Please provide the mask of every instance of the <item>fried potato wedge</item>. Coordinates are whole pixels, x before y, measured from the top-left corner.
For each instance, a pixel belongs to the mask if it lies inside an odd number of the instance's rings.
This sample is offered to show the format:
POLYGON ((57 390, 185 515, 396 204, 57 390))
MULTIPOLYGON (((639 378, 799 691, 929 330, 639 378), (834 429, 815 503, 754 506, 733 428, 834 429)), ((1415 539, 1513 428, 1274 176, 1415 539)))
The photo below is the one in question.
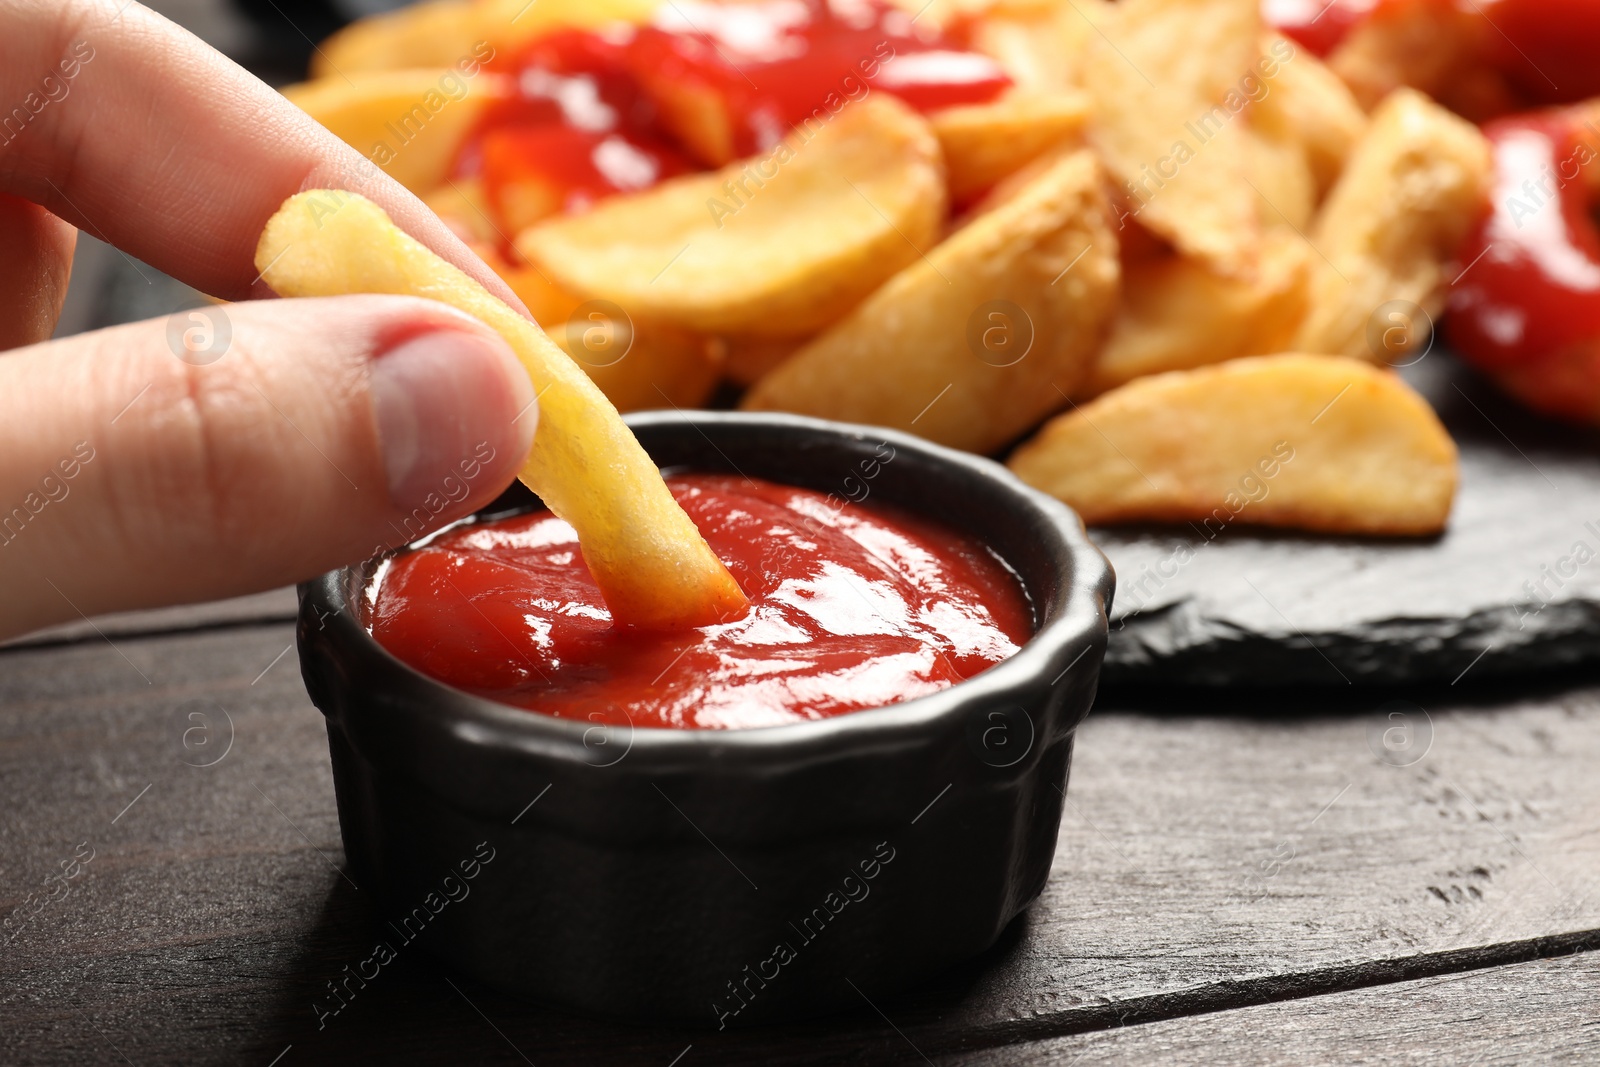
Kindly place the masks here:
POLYGON ((1019 87, 1051 91, 1083 87, 1083 55, 1099 23, 1113 8, 1109 0, 1002 0, 989 6, 979 18, 971 20, 970 38, 973 47, 995 59, 1019 87))
POLYGON ((1090 524, 1144 521, 1200 523, 1208 531, 1236 522, 1336 533, 1428 536, 1446 526, 1458 480, 1458 450, 1427 403, 1389 370, 1338 357, 1291 354, 1244 359, 1216 366, 1140 379, 1055 419, 1013 455, 1008 466, 1024 481, 1070 504, 1090 524))
POLYGON ((1092 153, 1082 149, 1059 160, 1026 188, 961 228, 891 280, 847 316, 761 380, 743 401, 746 409, 776 409, 907 429, 941 443, 980 452, 995 450, 1059 407, 1087 372, 1108 328, 1118 289, 1117 240, 1110 226, 1102 172, 1092 153))
POLYGON ((806 342, 799 340, 768 340, 737 337, 718 338, 718 346, 722 352, 724 375, 737 386, 751 387, 793 356, 806 342))
POLYGON ((1262 133, 1252 126, 1245 126, 1240 140, 1251 174, 1250 181, 1257 200, 1258 217, 1265 228, 1283 227, 1302 232, 1310 225, 1317 205, 1316 184, 1305 149, 1297 142, 1262 133))
POLYGON ((350 76, 366 71, 419 67, 446 67, 472 56, 484 61, 500 50, 509 50, 539 34, 561 26, 594 27, 613 22, 646 22, 658 5, 658 0, 483 0, 430 0, 386 14, 359 19, 321 43, 312 56, 311 71, 314 78, 350 76))
POLYGON ((1267 232, 1257 273, 1250 280, 1219 275, 1201 260, 1176 255, 1124 266, 1123 297, 1112 332, 1081 395, 1093 397, 1139 377, 1286 350, 1306 312, 1311 260, 1315 257, 1305 240, 1281 226, 1267 232))
POLYGON ((621 412, 668 407, 700 407, 710 398, 721 375, 720 350, 706 339, 664 323, 634 320, 612 304, 587 301, 558 287, 533 267, 508 265, 496 258, 485 258, 525 304, 549 338, 578 364, 621 412))
POLYGON ((680 177, 641 193, 611 197, 586 214, 549 220, 521 232, 515 242, 520 253, 564 288, 615 302, 633 315, 671 322, 696 331, 771 338, 805 336, 833 322, 936 241, 946 206, 938 143, 923 118, 886 94, 875 94, 845 108, 827 124, 801 126, 769 156, 737 163, 718 172, 680 177))
POLYGON ((1441 309, 1449 278, 1446 269, 1462 240, 1484 211, 1493 181, 1490 144, 1479 130, 1412 89, 1400 89, 1374 112, 1370 125, 1320 211, 1309 238, 1321 256, 1313 266, 1310 308, 1293 345, 1298 350, 1390 361, 1417 347, 1429 336, 1427 326, 1441 309), (1409 319, 1426 320, 1397 342, 1393 331, 1372 328, 1394 309, 1409 319))
POLYGON ((1205 259, 1223 273, 1246 273, 1253 268, 1259 240, 1256 194, 1246 177, 1248 148, 1241 145, 1247 97, 1239 86, 1259 58, 1260 20, 1257 0, 1123 0, 1113 7, 1084 56, 1085 85, 1095 104, 1088 136, 1123 187, 1138 221, 1185 253, 1205 259))
POLYGON ((504 337, 528 370, 539 397, 539 426, 521 477, 551 509, 575 527, 589 567, 617 623, 655 629, 707 625, 741 611, 747 603, 739 587, 668 491, 659 470, 595 384, 533 324, 395 226, 382 209, 353 193, 317 189, 291 197, 267 223, 256 252, 256 264, 275 293, 291 298, 356 293, 388 293, 437 299, 481 320, 504 337))
POLYGON ((511 78, 483 71, 468 79, 451 67, 360 72, 350 76, 319 79, 285 88, 285 97, 416 194, 426 193, 444 182, 463 139, 490 103, 515 95, 511 78))
POLYGON ((1014 89, 991 103, 946 108, 929 116, 945 160, 950 199, 959 204, 967 203, 1051 149, 1080 135, 1090 112, 1088 97, 1080 91, 1034 92, 1014 89))
POLYGON ((1514 109, 1515 100, 1504 78, 1484 58, 1494 46, 1504 46, 1492 24, 1476 2, 1461 3, 1456 0, 1387 0, 1359 22, 1328 58, 1328 65, 1350 89, 1361 105, 1371 111, 1394 90, 1407 86, 1424 92, 1457 112, 1476 120, 1514 109))
POLYGON ((1346 159, 1367 126, 1367 115, 1346 84, 1311 52, 1276 33, 1266 33, 1262 40, 1262 54, 1271 64, 1263 73, 1268 92, 1254 103, 1250 115, 1251 125, 1264 135, 1282 143, 1299 144, 1313 175, 1318 201, 1330 189, 1342 171, 1346 159))

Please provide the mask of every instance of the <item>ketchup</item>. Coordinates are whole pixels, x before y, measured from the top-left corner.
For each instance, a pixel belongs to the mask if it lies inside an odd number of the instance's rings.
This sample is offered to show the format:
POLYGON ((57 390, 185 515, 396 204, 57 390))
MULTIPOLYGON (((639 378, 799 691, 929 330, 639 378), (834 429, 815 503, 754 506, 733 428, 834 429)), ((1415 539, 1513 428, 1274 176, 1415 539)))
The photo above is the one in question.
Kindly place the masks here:
POLYGON ((1339 45, 1356 25, 1365 20, 1380 0, 1262 0, 1263 19, 1287 36, 1319 56, 1327 56, 1339 45))
POLYGON ((1480 366, 1493 371, 1537 361, 1592 338, 1600 338, 1600 230, 1588 213, 1588 194, 1580 168, 1596 157, 1587 142, 1579 138, 1575 120, 1559 111, 1490 122, 1483 130, 1494 148, 1495 176, 1491 210, 1469 235, 1458 255, 1466 271, 1452 291, 1447 327, 1452 345, 1480 366))
POLYGON ((822 493, 734 476, 687 474, 668 477, 669 488, 751 599, 744 616, 676 634, 635 631, 614 627, 569 525, 546 511, 454 527, 394 559, 377 580, 370 616, 373 636, 392 654, 440 681, 498 701, 565 718, 614 725, 722 729, 786 724, 900 702, 948 687, 1010 657, 1031 634, 1031 608, 1016 577, 976 539, 898 510, 864 503, 842 506, 822 493))
POLYGON ((994 59, 961 47, 934 30, 916 27, 911 14, 879 0, 765 0, 755 3, 714 3, 679 0, 663 6, 654 24, 640 30, 632 51, 635 74, 660 98, 687 97, 704 105, 710 101, 726 116, 732 151, 712 164, 770 149, 793 127, 837 101, 856 98, 869 89, 890 92, 921 112, 991 100, 1012 83, 994 59))
POLYGON ((547 214, 581 211, 605 196, 649 187, 665 178, 772 148, 796 125, 817 114, 825 117, 870 91, 890 92, 922 111, 991 100, 1011 84, 995 60, 963 47, 882 0, 769 0, 735 3, 678 0, 662 6, 653 24, 637 28, 623 23, 599 30, 566 29, 539 36, 517 53, 495 58, 489 68, 515 76, 519 97, 489 106, 457 155, 453 178, 483 178, 487 197, 501 220, 515 230, 547 214))

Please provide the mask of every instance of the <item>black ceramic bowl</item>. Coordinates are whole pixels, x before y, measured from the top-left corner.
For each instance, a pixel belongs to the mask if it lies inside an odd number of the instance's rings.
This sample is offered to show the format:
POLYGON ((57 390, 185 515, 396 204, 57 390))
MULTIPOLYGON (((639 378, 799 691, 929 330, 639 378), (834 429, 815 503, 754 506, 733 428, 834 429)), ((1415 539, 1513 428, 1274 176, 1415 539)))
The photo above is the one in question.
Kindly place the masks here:
MULTIPOLYGON (((302 587, 298 648, 309 695, 326 716, 344 848, 356 881, 381 902, 381 936, 396 955, 413 942, 467 975, 541 1000, 601 1014, 725 1026, 830 1009, 894 991, 985 949, 1041 890, 1051 867, 1075 729, 1091 707, 1105 644, 1113 575, 1074 514, 990 462, 887 431, 774 414, 650 413, 628 418, 644 447, 663 468, 728 471, 907 508, 980 537, 1016 570, 1032 602, 1037 633, 1014 657, 953 688, 896 705, 795 725, 731 731, 606 728, 507 707, 433 682, 387 653, 367 632, 363 594, 379 561, 334 572, 302 587)), ((485 515, 528 509, 536 499, 514 486, 485 515)))

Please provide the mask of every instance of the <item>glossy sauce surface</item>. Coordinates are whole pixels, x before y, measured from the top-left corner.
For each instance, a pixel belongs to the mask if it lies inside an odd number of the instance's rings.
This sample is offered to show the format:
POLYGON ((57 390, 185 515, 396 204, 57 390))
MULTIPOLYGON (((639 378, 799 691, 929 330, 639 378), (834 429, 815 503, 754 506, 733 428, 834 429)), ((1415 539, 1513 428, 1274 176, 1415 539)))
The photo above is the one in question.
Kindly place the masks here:
POLYGON ((891 92, 922 111, 991 100, 1011 84, 995 60, 964 48, 882 0, 775 0, 730 4, 677 0, 662 6, 654 23, 640 28, 621 24, 600 30, 563 30, 537 37, 517 53, 496 58, 488 67, 516 77, 519 98, 490 106, 458 152, 453 178, 483 177, 489 199, 499 208, 513 196, 538 197, 550 213, 580 211, 604 196, 649 187, 664 178, 724 161, 694 157, 709 139, 724 141, 735 158, 773 147, 793 126, 820 110, 826 114, 872 90, 891 92), (683 138, 686 123, 702 135, 683 138))
POLYGON ((566 718, 620 726, 725 729, 786 724, 895 703, 949 687, 1011 656, 1032 634, 1032 612, 1016 576, 975 539, 909 514, 868 503, 852 504, 812 491, 724 475, 675 475, 668 486, 752 600, 746 615, 716 625, 669 635, 614 628, 569 525, 545 511, 452 529, 392 561, 371 594, 371 633, 392 654, 440 681, 495 700, 566 718))
POLYGON ((1494 370, 1543 359, 1600 336, 1600 232, 1589 212, 1586 178, 1595 156, 1571 117, 1558 111, 1491 122, 1484 129, 1493 146, 1496 172, 1490 212, 1471 233, 1457 256, 1466 270, 1452 290, 1447 326, 1450 343, 1478 365, 1494 370))

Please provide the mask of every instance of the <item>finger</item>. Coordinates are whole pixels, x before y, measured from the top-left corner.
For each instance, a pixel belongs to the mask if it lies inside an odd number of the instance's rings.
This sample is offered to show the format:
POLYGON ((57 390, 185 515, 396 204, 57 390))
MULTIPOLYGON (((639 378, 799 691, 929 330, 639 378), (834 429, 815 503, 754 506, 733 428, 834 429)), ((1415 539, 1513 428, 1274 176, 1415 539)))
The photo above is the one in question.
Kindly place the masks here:
POLYGON ((48 339, 55 328, 66 292, 78 231, 36 204, 0 192, 0 351, 48 339))
POLYGON ((379 204, 402 228, 517 308, 522 308, 508 288, 411 194, 272 90, 198 39, 138 4, 118 0, 0 0, 0 101, 16 101, 9 112, 0 112, 0 188, 46 206, 63 219, 207 293, 231 299, 268 295, 251 260, 261 228, 284 199, 305 189, 327 187, 353 190, 379 204))
POLYGON ((537 416, 529 378, 504 342, 480 323, 436 303, 385 295, 253 302, 124 326, 18 350, 0 361, 0 585, 0 636, 86 614, 234 595, 289 584, 408 541, 490 501, 509 483, 530 449, 537 416))

